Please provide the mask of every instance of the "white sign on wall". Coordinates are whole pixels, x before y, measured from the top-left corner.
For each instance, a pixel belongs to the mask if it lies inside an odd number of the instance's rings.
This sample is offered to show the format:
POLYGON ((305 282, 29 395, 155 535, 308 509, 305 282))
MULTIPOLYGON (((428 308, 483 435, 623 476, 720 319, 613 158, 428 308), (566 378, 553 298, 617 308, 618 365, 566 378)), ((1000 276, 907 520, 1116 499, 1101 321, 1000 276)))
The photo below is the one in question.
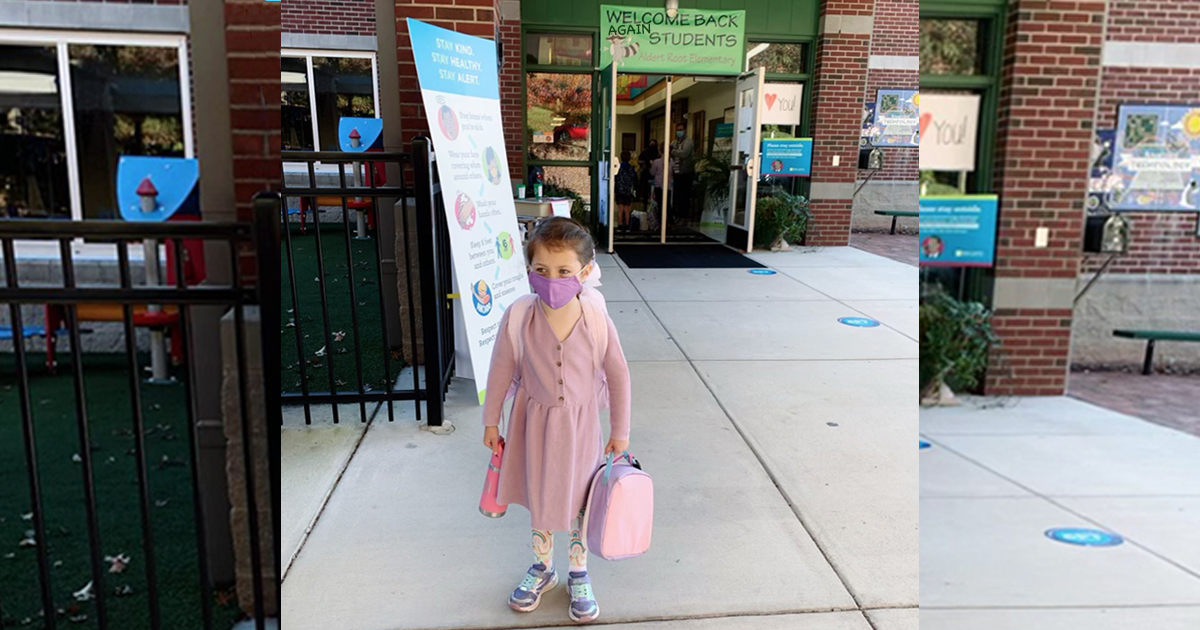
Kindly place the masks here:
POLYGON ((921 94, 919 126, 919 170, 974 172, 976 166, 976 152, 980 103, 979 95, 956 95, 925 92, 921 94))
POLYGON ((763 87, 761 106, 761 125, 800 125, 803 84, 765 83, 763 87))
POLYGON ((509 175, 500 113, 495 43, 409 19, 408 23, 417 72, 435 150, 449 228, 453 270, 460 299, 455 300, 464 330, 480 404, 484 399, 492 350, 504 311, 520 297, 530 293, 509 175))

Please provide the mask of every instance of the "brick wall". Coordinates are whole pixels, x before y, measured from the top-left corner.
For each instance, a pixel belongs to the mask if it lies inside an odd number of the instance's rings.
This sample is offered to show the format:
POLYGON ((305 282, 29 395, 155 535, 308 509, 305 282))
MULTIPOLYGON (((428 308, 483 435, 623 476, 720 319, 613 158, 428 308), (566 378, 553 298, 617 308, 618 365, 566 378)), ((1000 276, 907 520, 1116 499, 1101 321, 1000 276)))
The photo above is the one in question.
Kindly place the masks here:
POLYGON ((501 103, 501 115, 510 173, 510 177, 524 180, 523 125, 522 93, 524 81, 521 72, 521 58, 524 52, 521 40, 519 20, 501 20, 499 10, 499 0, 495 0, 495 13, 504 55, 504 62, 500 71, 499 84, 501 103))
MULTIPOLYGON (((1007 279, 1074 279, 1078 275, 1092 129, 1098 88, 1105 3, 1070 0, 1014 0, 1009 7, 999 112, 995 187, 1001 198, 995 272, 998 282, 1007 279), (1052 231, 1048 247, 1034 248, 1035 229, 1044 226, 1052 231)), ((1072 312, 1069 303, 1060 308, 1014 308, 997 302, 994 323, 1001 344, 993 350, 985 388, 990 395, 1056 395, 1065 392, 1072 312)))
MULTIPOLYGON (((866 89, 871 33, 827 32, 820 34, 817 42, 812 121, 814 136, 812 179, 814 190, 821 184, 852 184, 856 181, 858 148, 861 131, 863 97, 866 89), (832 157, 840 155, 840 166, 832 166, 832 157)), ((813 217, 806 242, 812 245, 840 246, 849 244, 852 201, 850 191, 841 198, 817 198, 809 202, 813 217)), ((874 10, 875 0, 822 0, 820 16, 870 16, 874 10)))
POLYGON ((1145 41, 1191 43, 1200 43, 1200 3, 1195 0, 1109 0, 1109 11, 1107 39, 1111 41, 1145 41))
MULTIPOLYGON (((1108 269, 1111 274, 1200 274, 1200 237, 1196 237, 1197 217, 1192 213, 1127 213, 1126 217, 1131 221, 1131 245, 1129 255, 1118 258, 1108 269)), ((1097 129, 1116 129, 1119 104, 1154 104, 1200 103, 1200 68, 1104 67, 1101 94, 1096 120, 1097 129)), ((1110 0, 1107 41, 1200 44, 1200 0, 1110 0)), ((1095 272, 1103 262, 1103 257, 1088 258, 1084 266, 1085 272, 1095 272)))
MULTIPOLYGON (((914 57, 919 56, 919 0, 876 0, 873 31, 870 51, 871 55, 914 57)), ((917 181, 919 150, 915 148, 885 149, 885 167, 872 178, 878 181, 917 181)), ((919 89, 919 72, 915 70, 899 70, 874 68, 869 70, 865 98, 867 102, 875 102, 878 89, 919 89)))
MULTIPOLYGON (((261 191, 278 189, 281 179, 280 145, 280 110, 274 99, 280 88, 279 59, 280 29, 280 3, 257 0, 225 0, 226 43, 228 63, 235 199, 239 220, 251 220, 252 196, 261 191)), ((243 257, 243 272, 252 275, 253 258, 243 257)))
MULTIPOLYGON (((405 149, 409 149, 413 138, 418 135, 429 136, 406 19, 411 17, 444 28, 467 34, 491 39, 495 38, 495 19, 494 0, 420 0, 419 4, 406 0, 396 0, 397 51, 402 125, 402 141, 405 149)), ((521 54, 508 47, 506 53, 521 54)), ((519 69, 519 60, 514 62, 519 69)))
POLYGON ((283 32, 292 33, 353 35, 375 36, 375 8, 373 0, 283 0, 282 4, 281 25, 283 32))

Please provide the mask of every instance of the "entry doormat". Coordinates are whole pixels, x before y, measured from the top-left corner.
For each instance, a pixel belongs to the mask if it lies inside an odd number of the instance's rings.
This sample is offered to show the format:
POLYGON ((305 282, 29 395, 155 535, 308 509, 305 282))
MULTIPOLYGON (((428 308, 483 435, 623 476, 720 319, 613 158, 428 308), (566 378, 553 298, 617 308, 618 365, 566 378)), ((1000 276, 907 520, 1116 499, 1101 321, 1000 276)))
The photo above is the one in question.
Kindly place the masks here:
POLYGON ((724 245, 714 244, 659 244, 629 245, 617 244, 614 251, 629 268, 738 268, 742 269, 761 268, 765 266, 724 245))

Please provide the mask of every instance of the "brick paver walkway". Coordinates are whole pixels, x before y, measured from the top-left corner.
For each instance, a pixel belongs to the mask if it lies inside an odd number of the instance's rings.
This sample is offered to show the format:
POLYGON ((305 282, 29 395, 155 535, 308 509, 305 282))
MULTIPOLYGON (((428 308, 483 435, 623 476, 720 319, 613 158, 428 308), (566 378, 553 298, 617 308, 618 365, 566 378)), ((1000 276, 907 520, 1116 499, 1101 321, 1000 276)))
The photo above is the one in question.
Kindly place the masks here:
POLYGON ((914 266, 918 266, 918 236, 914 234, 896 234, 865 232, 855 232, 851 234, 850 246, 914 266))
POLYGON ((1196 435, 1200 437, 1200 415, 1197 411, 1197 405, 1200 400, 1200 376, 1165 375, 1159 374, 1149 376, 1133 373, 1111 372, 1071 372, 1067 394, 1087 402, 1196 435))

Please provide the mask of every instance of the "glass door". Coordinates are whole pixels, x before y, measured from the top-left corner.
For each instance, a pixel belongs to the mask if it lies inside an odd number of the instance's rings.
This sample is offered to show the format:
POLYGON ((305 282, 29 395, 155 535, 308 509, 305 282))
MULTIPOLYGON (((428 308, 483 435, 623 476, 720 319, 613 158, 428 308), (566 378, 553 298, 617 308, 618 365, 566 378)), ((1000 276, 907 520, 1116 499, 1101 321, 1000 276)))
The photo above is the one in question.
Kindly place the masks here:
POLYGON ((761 144, 760 114, 758 105, 764 81, 763 67, 739 76, 735 92, 735 112, 734 139, 731 160, 730 190, 731 210, 726 219, 726 243, 750 253, 753 247, 753 229, 759 169, 759 148, 761 144))

